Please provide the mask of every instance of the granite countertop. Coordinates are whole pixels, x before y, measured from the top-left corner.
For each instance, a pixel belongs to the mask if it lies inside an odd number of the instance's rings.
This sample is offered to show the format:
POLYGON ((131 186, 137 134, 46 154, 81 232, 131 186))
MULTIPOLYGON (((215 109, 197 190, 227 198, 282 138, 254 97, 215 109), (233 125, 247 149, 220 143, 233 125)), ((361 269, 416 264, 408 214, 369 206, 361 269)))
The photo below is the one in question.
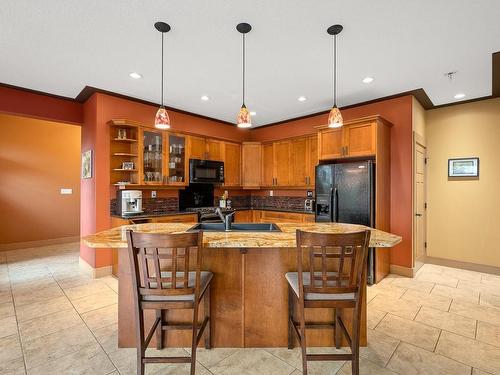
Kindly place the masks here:
MULTIPOLYGON (((149 218, 166 216, 181 215, 196 214, 196 212, 188 211, 170 211, 172 212, 157 213, 136 215, 132 216, 122 216, 118 214, 113 214, 110 216, 125 219, 145 219, 149 218)), ((310 214, 314 215, 314 211, 307 211, 303 209, 276 208, 274 207, 237 207, 232 209, 237 211, 250 210, 274 211, 295 213, 310 214)))
POLYGON ((111 214, 110 216, 119 218, 123 219, 127 219, 131 220, 136 219, 145 219, 149 218, 158 217, 168 216, 196 214, 196 212, 180 211, 170 211, 172 212, 156 213, 146 214, 136 215, 124 216, 117 214, 111 214))
MULTIPOLYGON (((295 233, 297 229, 308 231, 327 233, 346 233, 358 231, 369 228, 361 225, 337 223, 276 223, 282 232, 204 232, 203 237, 204 247, 209 248, 290 248, 296 246, 295 233)), ((196 223, 152 223, 148 224, 126 225, 83 237, 82 242, 92 248, 127 248, 126 229, 147 233, 182 233, 191 228, 196 223)), ((391 247, 401 242, 402 237, 375 229, 371 229, 372 233, 370 241, 370 247, 391 247)))

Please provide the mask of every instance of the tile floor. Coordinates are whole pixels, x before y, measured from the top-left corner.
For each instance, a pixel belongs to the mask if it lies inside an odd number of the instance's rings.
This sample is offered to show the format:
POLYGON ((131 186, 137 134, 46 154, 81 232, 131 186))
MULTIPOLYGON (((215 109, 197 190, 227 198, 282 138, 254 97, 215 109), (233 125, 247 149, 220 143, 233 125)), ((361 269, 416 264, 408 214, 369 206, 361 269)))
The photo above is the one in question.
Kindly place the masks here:
MULTIPOLYGON (((4 252, 0 252, 0 374, 135 374, 135 349, 117 349, 117 280, 111 277, 93 280, 79 272, 77 243, 4 252)), ((416 278, 410 279, 392 275, 368 290, 368 347, 361 349, 361 374, 500 374, 500 276, 496 276, 427 264, 422 267, 416 278)), ((273 348, 269 349, 198 349, 198 374, 247 374, 300 375, 301 359, 299 349, 273 348)), ((333 362, 310 362, 310 374, 350 374, 350 363, 333 362)), ((147 365, 148 374, 188 374, 189 366, 184 364, 170 365, 147 365)), ((170 355, 189 355, 189 349, 169 349, 170 355)), ((312 348, 310 352, 320 352, 319 348, 312 348)), ((149 350, 152 356, 161 352, 149 350)))

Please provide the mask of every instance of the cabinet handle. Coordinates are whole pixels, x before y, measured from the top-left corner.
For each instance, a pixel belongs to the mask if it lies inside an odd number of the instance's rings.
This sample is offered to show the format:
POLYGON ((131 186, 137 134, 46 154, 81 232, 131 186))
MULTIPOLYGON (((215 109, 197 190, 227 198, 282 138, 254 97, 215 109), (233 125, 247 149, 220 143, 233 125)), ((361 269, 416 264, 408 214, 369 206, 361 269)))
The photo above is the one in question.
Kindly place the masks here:
POLYGON ((348 146, 345 146, 345 154, 347 157, 349 152, 348 151, 348 146))

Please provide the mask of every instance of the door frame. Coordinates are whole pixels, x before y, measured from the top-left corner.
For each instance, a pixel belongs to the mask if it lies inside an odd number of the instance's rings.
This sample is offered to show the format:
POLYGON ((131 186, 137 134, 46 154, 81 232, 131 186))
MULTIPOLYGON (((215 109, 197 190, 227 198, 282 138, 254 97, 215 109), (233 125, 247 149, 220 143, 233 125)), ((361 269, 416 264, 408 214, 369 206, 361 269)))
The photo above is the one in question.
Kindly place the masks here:
MULTIPOLYGON (((417 197, 416 184, 416 165, 417 161, 416 154, 417 146, 424 148, 425 152, 424 156, 426 161, 424 165, 425 170, 424 177, 424 200, 427 204, 427 183, 428 179, 427 172, 427 152, 426 139, 421 135, 413 131, 412 156, 412 167, 413 171, 412 176, 412 261, 413 273, 414 275, 424 263, 423 261, 417 259, 416 254, 417 250, 416 225, 415 214, 417 197)), ((427 239, 427 209, 424 210, 424 243, 427 239)), ((426 256, 426 249, 425 254, 426 256)))

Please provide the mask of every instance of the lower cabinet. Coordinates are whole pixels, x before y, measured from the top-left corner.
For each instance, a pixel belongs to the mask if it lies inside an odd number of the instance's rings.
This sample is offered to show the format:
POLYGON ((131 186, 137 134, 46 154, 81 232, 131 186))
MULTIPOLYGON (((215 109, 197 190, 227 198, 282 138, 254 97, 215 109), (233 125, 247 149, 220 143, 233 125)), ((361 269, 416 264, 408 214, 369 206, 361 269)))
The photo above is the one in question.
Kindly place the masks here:
POLYGON ((243 223, 249 223, 253 222, 253 217, 252 210, 238 210, 240 211, 236 211, 234 218, 234 222, 243 223))
POLYGON ((183 215, 177 215, 161 216, 152 218, 151 221, 153 223, 190 223, 197 222, 198 218, 197 214, 187 214, 183 215))

